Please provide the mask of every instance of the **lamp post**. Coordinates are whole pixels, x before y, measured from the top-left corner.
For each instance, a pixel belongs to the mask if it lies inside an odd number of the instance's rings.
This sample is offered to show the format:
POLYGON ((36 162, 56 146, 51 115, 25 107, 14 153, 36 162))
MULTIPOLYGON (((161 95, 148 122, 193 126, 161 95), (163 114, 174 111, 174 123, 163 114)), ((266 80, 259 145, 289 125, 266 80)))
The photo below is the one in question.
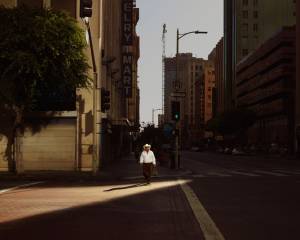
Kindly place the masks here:
MULTIPOLYGON (((177 29, 176 46, 176 81, 175 88, 178 88, 179 85, 180 87, 180 85, 179 81, 180 82, 178 78, 178 63, 179 47, 179 40, 184 37, 190 34, 206 34, 209 32, 203 31, 198 31, 198 30, 185 33, 181 34, 179 33, 179 29, 177 29)), ((179 89, 175 89, 177 90, 179 89)))
MULTIPOLYGON (((188 35, 193 34, 206 34, 209 32, 205 31, 199 31, 199 30, 188 32, 181 34, 179 33, 179 29, 177 29, 176 44, 176 66, 175 85, 174 83, 175 89, 175 93, 179 91, 181 87, 181 80, 180 82, 178 76, 179 54, 179 40, 188 35)), ((179 121, 176 121, 175 129, 176 129, 177 134, 175 134, 176 139, 175 140, 175 167, 177 170, 180 166, 179 161, 179 137, 180 133, 179 128, 179 121)))

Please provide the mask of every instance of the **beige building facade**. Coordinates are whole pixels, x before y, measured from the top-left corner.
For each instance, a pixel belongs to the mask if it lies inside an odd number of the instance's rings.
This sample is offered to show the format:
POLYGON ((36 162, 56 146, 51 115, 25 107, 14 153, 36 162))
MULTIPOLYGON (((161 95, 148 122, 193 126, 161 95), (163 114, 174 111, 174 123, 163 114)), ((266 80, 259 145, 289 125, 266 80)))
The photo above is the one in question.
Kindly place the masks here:
MULTIPOLYGON (((95 72, 90 68, 90 75, 94 80, 94 86, 90 89, 77 89, 77 103, 74 111, 58 112, 52 119, 47 126, 37 133, 32 134, 29 130, 17 137, 15 158, 18 172, 42 170, 89 171, 98 171, 102 165, 118 157, 130 139, 130 127, 139 124, 139 90, 137 86, 137 61, 139 54, 138 37, 135 32, 135 39, 129 51, 135 53, 132 62, 132 88, 134 88, 131 98, 126 97, 124 93, 124 80, 121 73, 123 67, 122 42, 124 5, 122 0, 99 0, 93 2, 93 14, 89 21, 91 31, 93 51, 95 58, 95 72), (110 94, 110 108, 107 112, 101 111, 101 88, 108 90, 110 94), (133 114, 129 114, 130 108, 134 109, 133 114), (134 99, 131 104, 129 99, 134 99)), ((44 7, 65 11, 78 20, 78 24, 87 32, 85 24, 79 15, 80 0, 69 0, 65 1, 55 0, 0 0, 0 4, 10 8, 24 3, 30 7, 44 7)), ((1 134, 0 139, 0 170, 8 171, 8 164, 5 153, 7 138, 1 134)), ((135 1, 125 0, 130 3, 128 8, 137 14, 132 20, 132 27, 134 30, 138 20, 138 10, 135 6, 135 1)), ((88 39, 88 46, 85 50, 90 66, 92 65, 91 43, 88 39)))

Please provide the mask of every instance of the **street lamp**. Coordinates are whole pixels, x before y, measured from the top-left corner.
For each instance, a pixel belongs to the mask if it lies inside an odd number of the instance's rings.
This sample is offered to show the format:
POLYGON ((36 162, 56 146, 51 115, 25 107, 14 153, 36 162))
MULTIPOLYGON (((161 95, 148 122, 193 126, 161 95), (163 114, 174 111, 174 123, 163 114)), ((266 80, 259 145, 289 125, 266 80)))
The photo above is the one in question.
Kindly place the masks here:
MULTIPOLYGON (((181 34, 179 33, 179 29, 177 29, 176 44, 176 71, 175 87, 175 94, 181 87, 181 85, 178 76, 178 65, 179 57, 178 59, 179 51, 179 40, 184 37, 190 34, 206 34, 209 32, 203 31, 199 31, 199 30, 188 32, 181 34)), ((179 168, 179 137, 177 133, 175 143, 176 144, 175 148, 175 168, 179 168)), ((176 121, 176 125, 175 126, 176 132, 179 132, 179 121, 176 121)), ((176 95, 175 96, 176 98, 176 95)))
POLYGON ((181 34, 179 33, 179 29, 177 29, 176 46, 176 81, 175 85, 176 91, 179 89, 176 89, 180 86, 178 76, 178 63, 179 47, 179 40, 184 37, 190 34, 206 34, 209 32, 205 31, 200 31, 198 30, 185 33, 181 34))
POLYGON ((192 34, 206 34, 209 32, 203 31, 197 31, 199 30, 189 32, 182 34, 179 33, 179 29, 177 29, 177 43, 176 54, 180 53, 179 52, 179 40, 187 35, 192 34))

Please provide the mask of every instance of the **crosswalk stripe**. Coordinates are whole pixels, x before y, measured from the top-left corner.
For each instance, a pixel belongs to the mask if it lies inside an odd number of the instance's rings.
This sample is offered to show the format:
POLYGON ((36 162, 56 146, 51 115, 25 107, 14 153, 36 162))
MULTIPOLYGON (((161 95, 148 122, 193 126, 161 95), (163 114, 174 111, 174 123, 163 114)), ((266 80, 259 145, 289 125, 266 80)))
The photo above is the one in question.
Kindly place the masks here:
POLYGON ((192 177, 199 178, 205 177, 205 175, 199 174, 195 174, 193 175, 192 176, 192 177))
POLYGON ((269 175, 278 176, 287 176, 289 175, 278 173, 267 171, 260 170, 256 170, 256 171, 253 172, 269 175))
POLYGON ((231 177, 232 175, 222 173, 214 172, 209 172, 206 174, 210 175, 224 177, 231 177))
POLYGON ((227 171, 230 173, 240 175, 248 176, 253 177, 257 177, 262 176, 257 174, 252 173, 237 171, 227 171))
POLYGON ((283 170, 274 170, 274 171, 287 174, 300 175, 300 172, 289 171, 283 170))

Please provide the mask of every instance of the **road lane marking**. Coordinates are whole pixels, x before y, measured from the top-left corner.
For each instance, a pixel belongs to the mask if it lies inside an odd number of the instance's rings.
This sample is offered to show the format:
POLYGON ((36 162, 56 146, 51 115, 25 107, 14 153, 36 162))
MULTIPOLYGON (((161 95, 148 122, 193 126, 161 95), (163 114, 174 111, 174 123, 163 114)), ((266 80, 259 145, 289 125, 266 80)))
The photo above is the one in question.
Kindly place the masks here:
POLYGON ((205 177, 205 175, 199 174, 195 174, 191 175, 192 177, 197 178, 201 178, 205 177))
POLYGON ((282 173, 296 175, 300 175, 300 172, 294 171, 280 170, 274 170, 274 171, 282 173))
POLYGON ((206 240, 225 240, 224 236, 222 234, 200 201, 190 186, 185 182, 179 179, 178 181, 181 188, 185 195, 194 214, 196 219, 198 222, 206 240))
POLYGON ((3 194, 11 191, 16 190, 20 188, 24 188, 40 184, 45 183, 41 181, 39 182, 30 183, 26 184, 18 185, 18 186, 6 189, 0 190, 0 194, 3 194))
POLYGON ((237 171, 227 171, 230 173, 240 175, 248 176, 253 177, 257 177, 262 176, 257 174, 252 173, 237 171))
POLYGON ((231 177, 232 175, 227 174, 223 173, 213 172, 209 172, 206 174, 210 175, 222 177, 231 177))
POLYGON ((284 177, 282 176, 289 176, 285 174, 277 173, 268 171, 258 170, 257 170, 253 172, 269 175, 278 176, 284 177))

